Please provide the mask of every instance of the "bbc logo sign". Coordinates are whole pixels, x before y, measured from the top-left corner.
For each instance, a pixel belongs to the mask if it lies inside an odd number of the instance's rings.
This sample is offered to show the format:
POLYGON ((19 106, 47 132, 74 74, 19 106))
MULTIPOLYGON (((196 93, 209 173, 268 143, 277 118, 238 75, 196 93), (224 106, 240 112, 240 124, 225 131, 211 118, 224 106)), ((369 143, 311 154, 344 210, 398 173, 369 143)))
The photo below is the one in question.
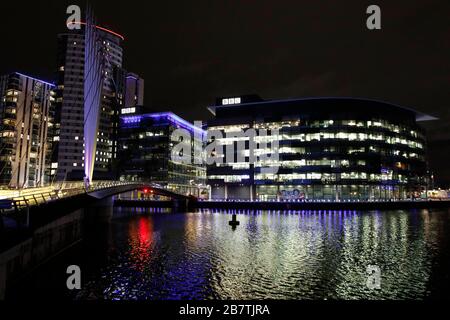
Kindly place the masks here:
POLYGON ((227 105, 240 104, 241 102, 241 98, 239 97, 235 97, 237 98, 230 98, 222 99, 222 105, 227 105))

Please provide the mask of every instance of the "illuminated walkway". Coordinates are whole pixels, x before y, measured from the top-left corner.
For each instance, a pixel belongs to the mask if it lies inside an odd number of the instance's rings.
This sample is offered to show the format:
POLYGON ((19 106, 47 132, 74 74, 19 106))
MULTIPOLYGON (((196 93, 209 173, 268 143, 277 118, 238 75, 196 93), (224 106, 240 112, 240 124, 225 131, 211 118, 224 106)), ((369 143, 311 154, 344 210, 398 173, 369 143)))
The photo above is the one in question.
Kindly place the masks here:
POLYGON ((11 200, 14 208, 19 209, 32 206, 44 204, 66 198, 83 194, 88 194, 95 197, 102 198, 110 195, 142 188, 151 188, 155 194, 163 195, 173 198, 187 198, 186 195, 176 193, 172 191, 151 183, 139 182, 109 181, 94 181, 88 189, 86 189, 84 183, 79 181, 75 182, 65 182, 44 187, 32 188, 28 188, 20 190, 14 190, 8 189, 4 190, 0 190, 0 200, 11 200))

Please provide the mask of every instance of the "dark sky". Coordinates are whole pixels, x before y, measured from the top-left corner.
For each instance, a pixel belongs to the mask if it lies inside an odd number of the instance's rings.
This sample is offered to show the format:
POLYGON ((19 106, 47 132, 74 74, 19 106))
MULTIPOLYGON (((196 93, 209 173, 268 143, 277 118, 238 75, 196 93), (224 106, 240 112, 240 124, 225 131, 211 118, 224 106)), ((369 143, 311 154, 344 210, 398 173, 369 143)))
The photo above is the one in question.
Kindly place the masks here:
MULTIPOLYGON (((92 1, 99 23, 125 35, 124 67, 128 70, 140 74, 145 80, 146 95, 145 104, 157 110, 170 110, 190 120, 205 120, 208 116, 205 106, 214 102, 214 97, 255 93, 267 98, 322 96, 350 96, 380 99, 411 107, 441 118, 425 125, 428 129, 431 167, 441 181, 450 182, 450 89, 450 0, 395 1, 333 0, 296 1, 230 0, 160 1, 127 0, 123 1, 92 1), (369 31, 366 27, 366 9, 369 4, 378 4, 382 11, 382 31, 369 31)), ((0 73, 17 70, 50 80, 56 67, 56 33, 65 31, 66 9, 69 4, 79 4, 83 7, 85 1, 0 1, 0 10, 2 14, 0 33, 1 45, 0 73)))

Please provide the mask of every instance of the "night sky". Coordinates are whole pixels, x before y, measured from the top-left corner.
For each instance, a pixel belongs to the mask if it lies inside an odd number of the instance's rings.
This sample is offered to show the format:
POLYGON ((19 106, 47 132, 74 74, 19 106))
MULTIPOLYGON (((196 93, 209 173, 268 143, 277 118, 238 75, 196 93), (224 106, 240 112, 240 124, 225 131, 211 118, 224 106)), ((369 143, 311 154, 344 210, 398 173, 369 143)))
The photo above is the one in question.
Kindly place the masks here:
MULTIPOLYGON (((172 111, 189 120, 206 120, 209 116, 205 106, 214 102, 215 97, 256 93, 267 99, 276 98, 326 96, 348 96, 380 99, 411 107, 441 119, 424 125, 428 129, 431 168, 440 182, 450 183, 450 89, 450 0, 394 1, 366 1, 362 0, 328 1, 319 0, 309 1, 224 0, 166 1, 161 2, 137 0, 115 1, 92 1, 99 24, 112 29, 126 36, 124 46, 124 68, 145 78, 145 105, 154 109, 172 111), (382 12, 382 31, 369 31, 366 27, 366 7, 371 4, 380 5, 382 12)), ((19 71, 51 81, 56 67, 56 34, 65 31, 66 9, 69 4, 84 6, 85 1, 0 1, 1 20, 0 37, 2 41, 0 67, 0 73, 19 71)))

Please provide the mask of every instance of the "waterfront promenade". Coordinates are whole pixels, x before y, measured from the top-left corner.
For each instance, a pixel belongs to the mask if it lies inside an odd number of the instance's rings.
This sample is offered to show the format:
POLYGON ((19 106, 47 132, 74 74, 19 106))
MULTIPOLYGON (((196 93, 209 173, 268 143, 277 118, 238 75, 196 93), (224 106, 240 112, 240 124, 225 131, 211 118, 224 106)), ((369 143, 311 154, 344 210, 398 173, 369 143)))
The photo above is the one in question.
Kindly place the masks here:
MULTIPOLYGON (((414 200, 380 201, 322 201, 318 200, 302 201, 245 201, 241 200, 219 201, 212 200, 208 201, 190 201, 188 207, 192 209, 234 209, 257 210, 400 210, 423 209, 446 208, 450 208, 450 199, 442 199, 440 200, 414 200)), ((130 207, 155 207, 168 208, 172 207, 172 201, 143 200, 117 199, 113 202, 115 206, 130 207)))

